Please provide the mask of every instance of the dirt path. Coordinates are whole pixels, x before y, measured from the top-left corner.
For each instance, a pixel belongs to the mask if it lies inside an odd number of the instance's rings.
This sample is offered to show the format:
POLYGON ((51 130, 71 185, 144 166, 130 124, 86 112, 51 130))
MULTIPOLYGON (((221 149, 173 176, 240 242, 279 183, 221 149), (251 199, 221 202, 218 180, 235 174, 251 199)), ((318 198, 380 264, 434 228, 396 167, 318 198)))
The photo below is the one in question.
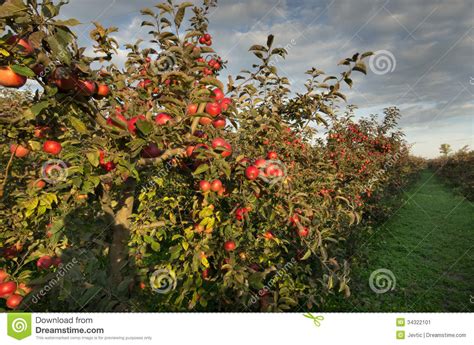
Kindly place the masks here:
POLYGON ((404 202, 401 207, 392 214, 386 223, 378 227, 375 233, 365 244, 366 263, 355 267, 352 276, 352 297, 348 300, 343 301, 337 297, 329 309, 344 311, 474 311, 474 205, 463 197, 455 194, 447 187, 430 171, 424 171, 417 182, 403 193, 404 202))

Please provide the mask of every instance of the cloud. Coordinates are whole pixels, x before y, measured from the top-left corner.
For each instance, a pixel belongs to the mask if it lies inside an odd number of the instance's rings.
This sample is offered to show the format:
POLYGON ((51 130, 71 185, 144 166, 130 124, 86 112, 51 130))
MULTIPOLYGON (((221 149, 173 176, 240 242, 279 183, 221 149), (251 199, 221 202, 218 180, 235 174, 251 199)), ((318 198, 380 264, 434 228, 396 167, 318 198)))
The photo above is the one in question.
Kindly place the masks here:
MULTIPOLYGON (((369 72, 368 76, 356 75, 353 89, 347 91, 350 103, 360 105, 357 114, 363 115, 376 111, 381 113, 384 106, 397 105, 402 111, 401 127, 410 134, 410 139, 433 143, 432 147, 425 143, 417 152, 429 156, 437 154, 437 138, 430 139, 428 131, 442 123, 445 135, 437 135, 447 140, 457 140, 457 131, 463 130, 463 136, 472 135, 472 126, 465 126, 473 114, 474 74, 472 63, 474 33, 472 29, 473 2, 466 0, 451 0, 447 2, 427 0, 414 1, 410 0, 260 0, 219 0, 219 6, 211 12, 209 30, 213 36, 214 48, 225 58, 229 60, 228 69, 221 77, 224 81, 229 73, 235 76, 241 69, 248 68, 257 60, 247 49, 254 43, 264 44, 269 33, 275 34, 275 45, 286 47, 289 53, 286 59, 278 62, 277 67, 293 82, 295 91, 301 91, 306 78, 304 71, 314 66, 332 74, 342 70, 336 65, 339 60, 356 52, 386 50, 394 54, 396 66, 393 72, 381 75, 369 72)), ((77 28, 83 45, 91 44, 86 35, 92 20, 103 22, 105 26, 118 26, 120 30, 115 36, 121 44, 134 41, 138 38, 146 38, 146 30, 140 27, 139 9, 153 6, 156 2, 143 0, 133 1, 118 0, 114 1, 71 0, 70 4, 65 6, 64 17, 75 17, 85 23, 77 28)), ((117 62, 123 64, 127 55, 122 46, 117 62)))

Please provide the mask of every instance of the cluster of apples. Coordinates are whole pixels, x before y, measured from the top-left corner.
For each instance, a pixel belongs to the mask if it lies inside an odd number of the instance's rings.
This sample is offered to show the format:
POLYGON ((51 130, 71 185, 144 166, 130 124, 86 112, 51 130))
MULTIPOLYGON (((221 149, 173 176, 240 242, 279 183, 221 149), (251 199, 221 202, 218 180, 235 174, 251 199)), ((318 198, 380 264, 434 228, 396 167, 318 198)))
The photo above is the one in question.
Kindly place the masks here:
MULTIPOLYGON (((27 78, 13 71, 13 69, 9 66, 0 66, 0 85, 5 87, 16 88, 22 87, 26 82, 27 78)), ((11 46, 11 49, 20 55, 25 56, 29 56, 34 54, 35 50, 28 40, 20 37, 16 35, 13 35, 6 40, 6 43, 11 46)))
MULTIPOLYGON (((202 126, 207 126, 211 124, 214 128, 219 129, 226 127, 226 118, 222 114, 223 111, 227 111, 228 107, 232 103, 231 99, 226 97, 221 89, 216 88, 212 90, 212 96, 213 101, 206 104, 205 111, 210 117, 206 117, 204 116, 200 117, 199 122, 202 126)), ((189 116, 193 116, 197 113, 198 109, 198 105, 194 103, 190 103, 187 108, 187 113, 189 116)))
POLYGON ((207 60, 202 57, 196 58, 196 62, 203 63, 207 63, 208 67, 204 67, 202 71, 203 75, 206 76, 211 75, 216 73, 222 69, 222 61, 221 57, 213 58, 212 56, 207 62, 205 61, 207 60))
MULTIPOLYGON (((98 99, 100 99, 108 95, 110 90, 108 85, 97 83, 92 80, 85 80, 78 77, 76 73, 71 72, 68 68, 61 66, 55 67, 50 76, 45 76, 45 67, 41 64, 35 64, 32 69, 38 77, 44 78, 44 81, 57 86, 60 92, 73 92, 76 94, 84 96, 93 96, 98 99)), ((27 82, 27 77, 17 73, 9 66, 0 66, 0 85, 5 87, 16 88, 22 87, 27 82)), ((14 35, 7 39, 6 43, 12 46, 14 50, 16 49, 18 54, 24 56, 29 56, 34 54, 35 50, 28 40, 14 35)))
POLYGON ((104 84, 99 84, 92 80, 85 80, 80 78, 74 73, 64 67, 60 66, 55 68, 51 74, 48 79, 52 84, 56 85, 61 92, 72 92, 79 95, 88 97, 93 96, 96 98, 100 99, 108 95, 110 91, 108 85, 104 84))
POLYGON ((10 279, 10 275, 4 270, 0 270, 0 298, 6 299, 6 306, 11 309, 15 309, 19 307, 25 295, 29 294, 32 290, 30 287, 23 283, 18 284, 14 281, 10 279))
POLYGON ((207 46, 211 46, 212 44, 212 36, 208 33, 205 34, 199 38, 199 43, 207 46))
MULTIPOLYGON (((45 140, 42 146, 42 151, 55 156, 59 155, 62 150, 62 146, 59 142, 52 140, 45 140)), ((18 144, 10 144, 10 151, 12 155, 18 158, 23 158, 28 156, 31 150, 28 145, 18 144)), ((39 179, 31 182, 31 187, 41 189, 46 186, 46 181, 39 179)), ((57 166, 54 164, 50 164, 46 166, 43 172, 48 176, 57 166)), ((46 127, 42 127, 41 129, 35 129, 35 137, 43 138, 44 134, 43 134, 46 127)))
POLYGON ((309 228, 301 224, 301 220, 300 218, 301 212, 300 210, 296 210, 295 212, 289 219, 290 224, 294 227, 298 235, 303 238, 308 236, 309 234, 309 228))
POLYGON ((39 269, 44 269, 44 270, 48 269, 52 267, 58 267, 62 264, 61 258, 57 257, 52 257, 48 255, 43 255, 37 260, 36 265, 39 269))
MULTIPOLYGON (((245 175, 247 179, 252 181, 257 179, 259 176, 264 177, 284 177, 284 172, 280 165, 273 162, 278 159, 278 154, 274 151, 269 151, 266 156, 267 160, 262 158, 255 159, 254 163, 248 166, 245 170, 245 175)), ((241 163, 247 163, 250 161, 247 159, 242 159, 241 163)))

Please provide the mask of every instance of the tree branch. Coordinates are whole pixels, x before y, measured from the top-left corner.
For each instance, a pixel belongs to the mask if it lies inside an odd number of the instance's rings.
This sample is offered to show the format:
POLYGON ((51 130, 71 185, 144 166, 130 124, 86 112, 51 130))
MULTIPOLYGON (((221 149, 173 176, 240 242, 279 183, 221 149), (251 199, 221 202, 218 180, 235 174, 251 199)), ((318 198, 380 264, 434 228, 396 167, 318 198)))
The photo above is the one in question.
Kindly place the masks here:
POLYGON ((185 153, 185 149, 181 148, 177 148, 173 149, 169 149, 164 152, 160 157, 154 158, 141 158, 137 163, 138 166, 145 166, 156 165, 174 156, 179 156, 184 154, 185 153))

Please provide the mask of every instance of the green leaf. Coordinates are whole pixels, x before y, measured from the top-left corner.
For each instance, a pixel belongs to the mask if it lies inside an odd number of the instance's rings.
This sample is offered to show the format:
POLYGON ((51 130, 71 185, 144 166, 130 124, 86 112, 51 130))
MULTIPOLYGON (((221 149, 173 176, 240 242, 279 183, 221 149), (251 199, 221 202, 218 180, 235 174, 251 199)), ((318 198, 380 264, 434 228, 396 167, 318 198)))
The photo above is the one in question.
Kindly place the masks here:
POLYGON ((25 66, 17 65, 12 65, 11 68, 14 72, 23 76, 28 77, 34 77, 35 75, 35 73, 29 68, 25 66))
POLYGON ((344 80, 349 87, 352 88, 353 82, 351 78, 345 78, 344 80))
POLYGON ((72 126, 80 133, 84 133, 83 134, 87 133, 87 128, 83 122, 79 119, 73 116, 70 116, 69 118, 72 126))
POLYGON ((6 50, 2 48, 0 48, 0 54, 1 54, 7 57, 10 56, 10 53, 6 50))
POLYGON ((37 103, 30 108, 30 109, 34 116, 36 116, 40 114, 42 110, 48 107, 49 103, 49 101, 43 101, 38 103, 37 103))
POLYGON ((200 164, 196 170, 195 170, 193 174, 196 175, 198 175, 208 170, 209 169, 209 165, 207 164, 201 164, 201 166, 200 164))
POLYGON ((70 54, 69 53, 65 47, 57 40, 55 36, 50 36, 46 38, 45 38, 53 53, 55 58, 59 59, 62 62, 68 65, 70 64, 71 60, 70 54))
POLYGON ((149 8, 145 8, 139 11, 142 15, 146 15, 154 17, 155 15, 155 13, 149 8))
POLYGON ((189 247, 189 243, 187 242, 183 242, 181 243, 184 250, 187 251, 189 247))
POLYGON ((151 247, 153 251, 158 252, 160 251, 160 244, 157 242, 153 241, 151 244, 151 247))
POLYGON ((22 11, 23 13, 27 8, 23 1, 24 0, 12 0, 8 2, 3 4, 0 8, 0 18, 4 18, 8 17, 19 16, 23 15, 22 11))
POLYGON ((180 6, 175 16, 174 21, 177 28, 179 28, 181 24, 184 17, 186 7, 180 6))
POLYGON ((370 56, 373 55, 373 52, 369 51, 370 52, 366 52, 362 54, 360 58, 362 59, 370 56))
POLYGON ((86 158, 88 159, 92 166, 97 167, 99 164, 99 152, 95 150, 86 153, 86 158))
POLYGON ((270 49, 273 43, 274 39, 274 35, 270 34, 267 38, 267 45, 268 49, 270 49))
POLYGON ((138 129, 141 130, 139 131, 145 135, 146 135, 150 134, 153 130, 153 125, 148 121, 138 120, 136 124, 138 129))
POLYGON ((249 51, 267 51, 267 50, 264 46, 260 45, 252 45, 249 49, 249 51))
POLYGON ((222 90, 224 90, 224 86, 221 81, 213 77, 205 77, 200 80, 201 84, 209 85, 209 84, 217 87, 221 89, 222 90))
POLYGON ((352 70, 360 72, 366 75, 367 73, 367 69, 365 63, 364 63, 360 61, 355 64, 355 65, 352 69, 352 70))
POLYGON ((208 268, 209 267, 209 263, 207 258, 206 257, 202 257, 201 259, 201 263, 204 267, 208 268))
POLYGON ((28 200, 22 203, 22 206, 28 210, 32 210, 36 208, 39 202, 38 196, 28 200))
POLYGON ((311 250, 308 249, 304 255, 301 259, 302 260, 307 260, 311 255, 311 250))
POLYGON ((61 26, 74 26, 82 24, 81 22, 74 18, 70 18, 72 19, 64 20, 56 20, 54 23, 54 25, 61 26))

